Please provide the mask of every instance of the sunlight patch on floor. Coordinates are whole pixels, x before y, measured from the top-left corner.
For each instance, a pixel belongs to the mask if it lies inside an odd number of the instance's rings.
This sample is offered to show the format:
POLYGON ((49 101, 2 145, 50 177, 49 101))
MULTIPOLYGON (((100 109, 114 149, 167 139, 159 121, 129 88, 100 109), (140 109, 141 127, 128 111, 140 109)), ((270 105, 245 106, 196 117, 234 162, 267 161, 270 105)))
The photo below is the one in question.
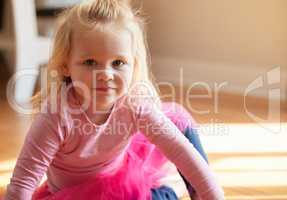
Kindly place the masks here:
POLYGON ((4 171, 13 170, 13 169, 15 165, 16 161, 17 160, 13 159, 12 160, 0 161, 0 172, 4 171))
POLYGON ((227 197, 226 200, 285 200, 287 199, 287 195, 275 195, 261 196, 253 195, 251 196, 245 195, 243 196, 237 196, 227 197))
POLYGON ((0 173, 0 187, 4 188, 9 184, 12 173, 13 172, 8 172, 6 173, 0 173))
POLYGON ((0 187, 6 187, 6 186, 10 181, 10 177, 11 179, 12 172, 14 168, 16 161, 15 159, 11 159, 13 160, 0 161, 0 187))
POLYGON ((221 185, 231 187, 237 187, 235 186, 242 187, 267 187, 274 186, 278 187, 280 186, 285 187, 285 185, 287 189, 287 171, 271 172, 264 172, 251 171, 247 172, 216 172, 216 176, 217 176, 221 185))
POLYGON ((242 157, 235 156, 237 157, 231 157, 225 158, 222 160, 217 161, 212 164, 213 169, 217 171, 230 171, 234 172, 241 171, 250 171, 254 170, 259 171, 286 171, 287 174, 287 156, 268 156, 252 157, 248 157, 240 156, 242 157))
POLYGON ((225 124, 216 123, 212 124, 201 124, 200 126, 199 133, 204 147, 208 153, 238 153, 267 152, 287 152, 287 147, 286 143, 287 139, 287 123, 280 123, 258 124, 225 124))

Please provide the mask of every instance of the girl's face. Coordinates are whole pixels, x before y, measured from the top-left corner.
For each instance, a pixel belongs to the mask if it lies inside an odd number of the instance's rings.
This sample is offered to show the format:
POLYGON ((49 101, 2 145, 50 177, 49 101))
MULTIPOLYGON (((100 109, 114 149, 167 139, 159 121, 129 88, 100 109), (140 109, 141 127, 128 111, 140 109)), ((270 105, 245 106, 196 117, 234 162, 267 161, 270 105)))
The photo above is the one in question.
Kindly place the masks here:
POLYGON ((122 30, 105 31, 91 30, 92 31, 78 32, 73 34, 72 41, 72 45, 68 62, 68 66, 64 70, 65 75, 71 77, 77 95, 84 100, 90 99, 93 104, 93 108, 97 110, 106 110, 110 108, 118 97, 126 93, 131 83, 134 67, 134 58, 132 50, 132 44, 131 37, 128 31, 122 30))

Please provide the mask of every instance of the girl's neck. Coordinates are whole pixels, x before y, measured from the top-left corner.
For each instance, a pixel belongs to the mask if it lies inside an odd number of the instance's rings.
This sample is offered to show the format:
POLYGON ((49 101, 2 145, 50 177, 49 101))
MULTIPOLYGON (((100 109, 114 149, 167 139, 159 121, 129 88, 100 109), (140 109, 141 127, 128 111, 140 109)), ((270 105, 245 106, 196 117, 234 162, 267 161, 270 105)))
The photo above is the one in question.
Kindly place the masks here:
POLYGON ((84 108, 82 107, 83 105, 83 101, 82 97, 75 92, 75 90, 72 90, 73 94, 72 94, 74 99, 76 100, 76 104, 81 107, 82 110, 86 116, 87 117, 88 117, 90 121, 98 125, 105 123, 109 116, 111 112, 114 105, 114 103, 110 104, 104 104, 106 105, 100 104, 93 104, 92 100, 90 104, 88 107, 84 108))
POLYGON ((93 109, 91 105, 85 112, 89 119, 94 123, 100 125, 100 124, 104 124, 108 118, 111 113, 113 106, 112 104, 111 106, 103 108, 99 108, 93 109))

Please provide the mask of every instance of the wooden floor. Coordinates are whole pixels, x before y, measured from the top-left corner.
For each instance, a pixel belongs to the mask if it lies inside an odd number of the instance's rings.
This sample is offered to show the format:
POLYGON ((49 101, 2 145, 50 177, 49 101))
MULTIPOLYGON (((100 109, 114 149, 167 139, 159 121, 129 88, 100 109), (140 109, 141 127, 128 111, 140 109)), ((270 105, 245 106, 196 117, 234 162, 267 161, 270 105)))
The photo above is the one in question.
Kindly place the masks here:
MULTIPOLYGON (((264 152, 250 153, 246 152, 242 153, 232 153, 228 152, 222 153, 216 153, 212 152, 208 154, 211 166, 217 175, 220 182, 224 188, 227 200, 287 200, 287 152, 264 152)), ((13 111, 7 102, 5 95, 5 82, 2 82, 0 94, 0 160, 0 199, 4 192, 12 172, 14 165, 25 135, 30 123, 30 116, 21 115, 13 111)), ((218 106, 214 104, 214 99, 194 99, 190 100, 192 105, 193 112, 191 112, 196 120, 200 124, 216 123, 231 124, 238 124, 244 126, 255 122, 248 116, 244 110, 243 100, 242 96, 220 93, 218 106), (206 114, 200 114, 194 110, 209 110, 210 112, 206 114)), ((253 98, 248 98, 246 102, 251 111, 261 118, 267 118, 267 101, 263 99, 253 98)), ((281 105, 281 122, 287 122, 287 114, 285 104, 281 105)), ((182 101, 180 94, 177 94, 176 101, 180 102, 182 101)), ((163 94, 169 94, 168 89, 162 88, 163 94)), ((270 118, 269 123, 276 122, 276 119, 270 118)), ((205 92, 196 90, 194 93, 199 94, 205 92)), ((182 102, 187 107, 187 102, 182 102)), ((162 100, 170 100, 167 97, 162 100)))

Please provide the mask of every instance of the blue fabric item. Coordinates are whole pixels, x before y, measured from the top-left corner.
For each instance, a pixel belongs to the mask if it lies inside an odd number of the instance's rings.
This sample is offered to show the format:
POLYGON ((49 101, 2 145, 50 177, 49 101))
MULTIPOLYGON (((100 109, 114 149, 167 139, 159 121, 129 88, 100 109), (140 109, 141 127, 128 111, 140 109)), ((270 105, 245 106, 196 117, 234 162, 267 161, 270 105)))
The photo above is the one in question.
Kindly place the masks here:
POLYGON ((178 200, 178 198, 176 194, 173 189, 167 186, 162 186, 158 188, 155 188, 151 189, 152 195, 152 200, 178 200))
POLYGON ((197 132, 197 130, 188 127, 188 129, 187 127, 184 133, 185 137, 187 137, 190 142, 191 143, 192 143, 195 148, 201 155, 208 164, 208 159, 206 154, 202 146, 199 136, 197 132))

